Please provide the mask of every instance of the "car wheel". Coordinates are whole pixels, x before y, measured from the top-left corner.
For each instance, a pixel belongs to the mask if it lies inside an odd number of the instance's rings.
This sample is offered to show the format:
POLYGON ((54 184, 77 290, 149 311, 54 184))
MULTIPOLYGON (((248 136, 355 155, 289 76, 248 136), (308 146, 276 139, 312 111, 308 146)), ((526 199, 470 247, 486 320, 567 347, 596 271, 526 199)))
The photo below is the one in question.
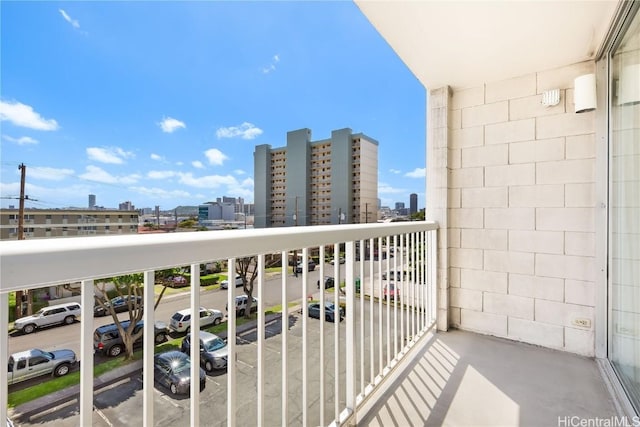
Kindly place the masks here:
POLYGON ((118 345, 115 345, 109 349, 108 354, 108 355, 112 357, 116 357, 122 353, 122 346, 118 345))
POLYGON ((155 338, 156 345, 162 343, 166 341, 166 334, 164 333, 158 333, 155 338))
POLYGON ((213 366, 211 362, 210 361, 206 361, 205 364, 205 369, 207 372, 211 372, 213 370, 213 366))
POLYGON ((222 319, 220 317, 216 317, 218 318, 215 318, 213 324, 217 326, 218 325, 220 324, 222 319))
POLYGON ((243 317, 245 315, 245 311, 244 309, 240 309, 238 313, 239 317, 243 317))
POLYGON ((27 324, 23 329, 23 330, 25 334, 29 334, 33 332, 35 332, 34 331, 36 327, 34 324, 27 324))
POLYGON ((58 377, 65 375, 70 371, 70 365, 65 363, 60 365, 55 368, 54 373, 55 376, 58 377))
POLYGON ((178 393, 177 386, 173 383, 170 384, 170 389, 171 393, 175 395, 176 394, 178 393))
POLYGON ((66 318, 65 316, 64 322, 66 325, 70 325, 70 324, 74 323, 75 320, 73 316, 67 316, 66 318))

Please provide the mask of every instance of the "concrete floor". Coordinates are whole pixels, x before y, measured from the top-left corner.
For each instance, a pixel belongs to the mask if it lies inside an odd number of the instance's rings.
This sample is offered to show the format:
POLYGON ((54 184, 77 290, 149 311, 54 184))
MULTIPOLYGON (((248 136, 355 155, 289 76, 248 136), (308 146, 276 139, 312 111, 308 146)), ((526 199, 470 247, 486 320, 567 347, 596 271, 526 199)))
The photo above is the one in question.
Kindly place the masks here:
POLYGON ((549 349, 459 330, 454 330, 432 336, 406 367, 408 374, 398 379, 373 408, 357 425, 364 426, 570 426, 582 419, 612 419, 618 415, 614 402, 603 379, 595 360, 549 349))

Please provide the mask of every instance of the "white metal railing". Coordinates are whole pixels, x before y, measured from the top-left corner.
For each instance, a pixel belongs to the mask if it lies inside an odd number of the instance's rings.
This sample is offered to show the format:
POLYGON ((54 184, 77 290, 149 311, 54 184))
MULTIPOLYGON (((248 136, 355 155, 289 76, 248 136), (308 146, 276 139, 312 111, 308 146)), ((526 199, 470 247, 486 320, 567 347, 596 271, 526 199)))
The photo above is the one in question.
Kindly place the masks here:
MULTIPOLYGON (((8 352, 7 308, 9 292, 80 281, 82 292, 82 319, 93 319, 94 279, 144 271, 144 305, 150 308, 154 301, 154 271, 177 266, 191 265, 191 312, 196 313, 200 304, 199 265, 214 260, 228 259, 228 277, 235 277, 235 259, 250 256, 258 256, 258 275, 254 290, 258 303, 255 415, 257 425, 265 425, 265 411, 279 405, 282 426, 300 415, 305 425, 341 424, 357 413, 359 405, 400 361, 412 345, 436 323, 436 241, 437 223, 427 222, 300 227, 166 234, 87 237, 71 239, 0 241, 0 305, 5 321, 0 321, 0 366, 7 366, 8 352), (263 293, 267 281, 264 272, 265 254, 281 253, 283 271, 287 271, 289 251, 296 250, 306 261, 313 250, 324 261, 327 249, 333 249, 335 264, 331 267, 319 262, 320 306, 330 301, 346 308, 345 322, 309 322, 307 301, 311 289, 316 289, 304 267, 299 295, 302 330, 302 384, 289 375, 292 342, 298 338, 290 334, 289 316, 297 313, 290 310, 287 289, 293 279, 285 273, 281 277, 282 328, 280 332, 281 348, 280 381, 273 381, 274 366, 266 367, 265 311, 263 293), (332 270, 335 284, 334 295, 324 293, 325 270, 332 270), (267 388, 280 387, 280 402, 266 401, 267 388), (402 272, 394 276, 395 291, 385 290, 390 281, 381 279, 384 272, 389 279, 392 272, 402 272), (301 414, 292 414, 294 399, 301 399, 301 414), (342 245, 346 261, 343 267, 337 262, 342 245), (311 379, 319 382, 318 390, 307 387, 311 379), (310 356, 318 354, 319 362, 309 362, 310 356), (327 397, 333 398, 333 407, 324 403, 327 397), (319 336, 317 342, 311 342, 312 333, 319 336), (344 296, 339 286, 344 281, 344 296), (303 391, 291 394, 294 387, 303 391), (333 358, 333 367, 325 364, 333 358), (387 293, 389 302, 382 301, 387 293)), ((82 321, 81 329, 80 425, 92 425, 93 403, 93 321, 82 321)), ((154 335, 149 333, 144 335, 143 380, 143 425, 154 425, 153 363, 154 335)), ((236 425, 238 399, 236 339, 228 339, 227 404, 226 414, 216 414, 218 420, 226 417, 227 426, 236 425)), ((230 286, 227 292, 228 316, 228 337, 236 336, 235 287, 230 286)), ((199 380, 191 382, 191 425, 200 425, 199 380)), ((7 410, 7 371, 0 368, 0 421, 5 418, 7 410)), ((191 345, 192 378, 198 378, 199 354, 197 346, 191 345)), ((154 310, 144 310, 144 322, 148 325, 154 324, 154 310)), ((191 343, 199 342, 199 328, 191 328, 191 343)), ((269 424, 278 422, 270 418, 269 424)))

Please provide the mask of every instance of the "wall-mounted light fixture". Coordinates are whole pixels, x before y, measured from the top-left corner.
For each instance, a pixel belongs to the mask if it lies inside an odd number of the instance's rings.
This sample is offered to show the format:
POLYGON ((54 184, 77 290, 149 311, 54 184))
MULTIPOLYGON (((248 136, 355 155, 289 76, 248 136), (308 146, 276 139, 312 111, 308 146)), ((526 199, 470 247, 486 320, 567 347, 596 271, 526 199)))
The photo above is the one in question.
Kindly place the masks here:
POLYGON ((620 73, 617 90, 617 105, 632 105, 640 103, 640 64, 633 64, 631 65, 623 66, 620 73))
POLYGON ((575 112, 580 113, 592 111, 596 109, 597 102, 596 101, 596 78, 595 74, 585 74, 574 79, 574 96, 575 112))

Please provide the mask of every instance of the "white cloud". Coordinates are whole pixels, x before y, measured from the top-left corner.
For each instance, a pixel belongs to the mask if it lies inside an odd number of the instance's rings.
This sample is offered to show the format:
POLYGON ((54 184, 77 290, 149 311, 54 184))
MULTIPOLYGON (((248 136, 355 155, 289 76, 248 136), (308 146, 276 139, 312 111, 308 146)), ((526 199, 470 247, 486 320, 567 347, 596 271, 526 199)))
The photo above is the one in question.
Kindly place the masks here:
POLYGON ((72 19, 63 9, 59 9, 60 14, 61 14, 66 21, 71 24, 74 28, 79 29, 80 27, 79 21, 77 20, 72 19))
POLYGON ((41 117, 39 113, 35 112, 31 106, 23 104, 19 102, 10 102, 0 101, 0 121, 10 121, 13 125, 23 127, 39 130, 51 131, 59 129, 58 123, 53 119, 45 119, 41 117))
POLYGON ((228 157, 223 153, 219 150, 214 148, 212 148, 208 150, 204 152, 204 153, 208 160, 211 165, 219 165, 219 166, 223 165, 224 161, 228 159, 228 157))
POLYGON ((400 174, 401 172, 400 170, 394 169, 389 169, 389 172, 395 174, 400 174))
POLYGON ((3 139, 4 139, 11 142, 16 143, 19 145, 38 144, 39 141, 27 136, 16 138, 6 135, 2 135, 3 139))
POLYGON ((46 180, 60 181, 74 174, 74 170, 70 169, 60 169, 48 167, 30 167, 27 171, 29 178, 41 179, 46 180))
POLYGON ((205 167, 203 163, 200 161, 196 160, 191 162, 192 166, 196 168, 201 169, 205 167))
POLYGON ((268 66, 264 67, 261 69, 264 74, 267 74, 271 72, 276 70, 276 65, 280 60, 279 55, 277 54, 272 57, 272 61, 271 62, 268 66))
POLYGON ((178 166, 181 166, 185 163, 181 161, 177 161, 175 164, 178 166))
POLYGON ((134 157, 134 153, 125 151, 118 147, 106 147, 102 148, 96 147, 87 147, 86 152, 89 159, 103 163, 112 164, 123 164, 125 159, 132 158, 134 157))
POLYGON ((145 187, 133 186, 129 188, 130 190, 138 192, 138 193, 156 198, 168 199, 175 198, 183 199, 186 198, 194 198, 189 192, 182 190, 168 190, 160 188, 153 188, 145 187))
POLYGON ((224 127, 220 128, 216 131, 216 135, 218 139, 224 138, 228 138, 241 137, 242 139, 251 140, 262 134, 263 130, 254 126, 252 123, 247 122, 243 122, 241 125, 237 126, 224 127))
POLYGON ((232 175, 213 175, 198 177, 194 177, 192 173, 181 173, 179 182, 192 187, 201 188, 217 189, 224 185, 233 186, 238 184, 237 180, 232 175))
POLYGON ((237 184, 228 185, 226 191, 227 194, 232 194, 235 196, 242 197, 249 200, 253 200, 254 190, 254 180, 250 177, 248 177, 240 182, 235 183, 237 184))
POLYGON ((395 188, 388 184, 384 183, 379 183, 378 188, 378 193, 383 194, 402 194, 407 193, 409 192, 405 189, 399 188, 395 188))
POLYGON ((172 133, 176 130, 180 128, 186 128, 185 123, 179 120, 170 117, 166 117, 160 122, 158 124, 161 128, 163 132, 168 133, 172 133))
POLYGON ((147 173, 147 177, 151 179, 165 179, 173 177, 178 175, 179 174, 173 171, 150 171, 147 173))
POLYGON ((414 178, 424 178, 426 175, 426 168, 416 168, 412 171, 404 174, 405 177, 414 178))
POLYGON ((140 175, 134 174, 122 176, 115 176, 100 168, 92 165, 86 166, 86 172, 78 177, 82 179, 104 183, 111 184, 134 184, 141 178, 140 175))
POLYGON ((234 170, 234 172, 236 175, 243 175, 247 173, 243 170, 241 169, 238 169, 234 170))
POLYGON ((163 161, 165 160, 163 156, 153 153, 150 156, 151 159, 154 160, 159 161, 163 161))

